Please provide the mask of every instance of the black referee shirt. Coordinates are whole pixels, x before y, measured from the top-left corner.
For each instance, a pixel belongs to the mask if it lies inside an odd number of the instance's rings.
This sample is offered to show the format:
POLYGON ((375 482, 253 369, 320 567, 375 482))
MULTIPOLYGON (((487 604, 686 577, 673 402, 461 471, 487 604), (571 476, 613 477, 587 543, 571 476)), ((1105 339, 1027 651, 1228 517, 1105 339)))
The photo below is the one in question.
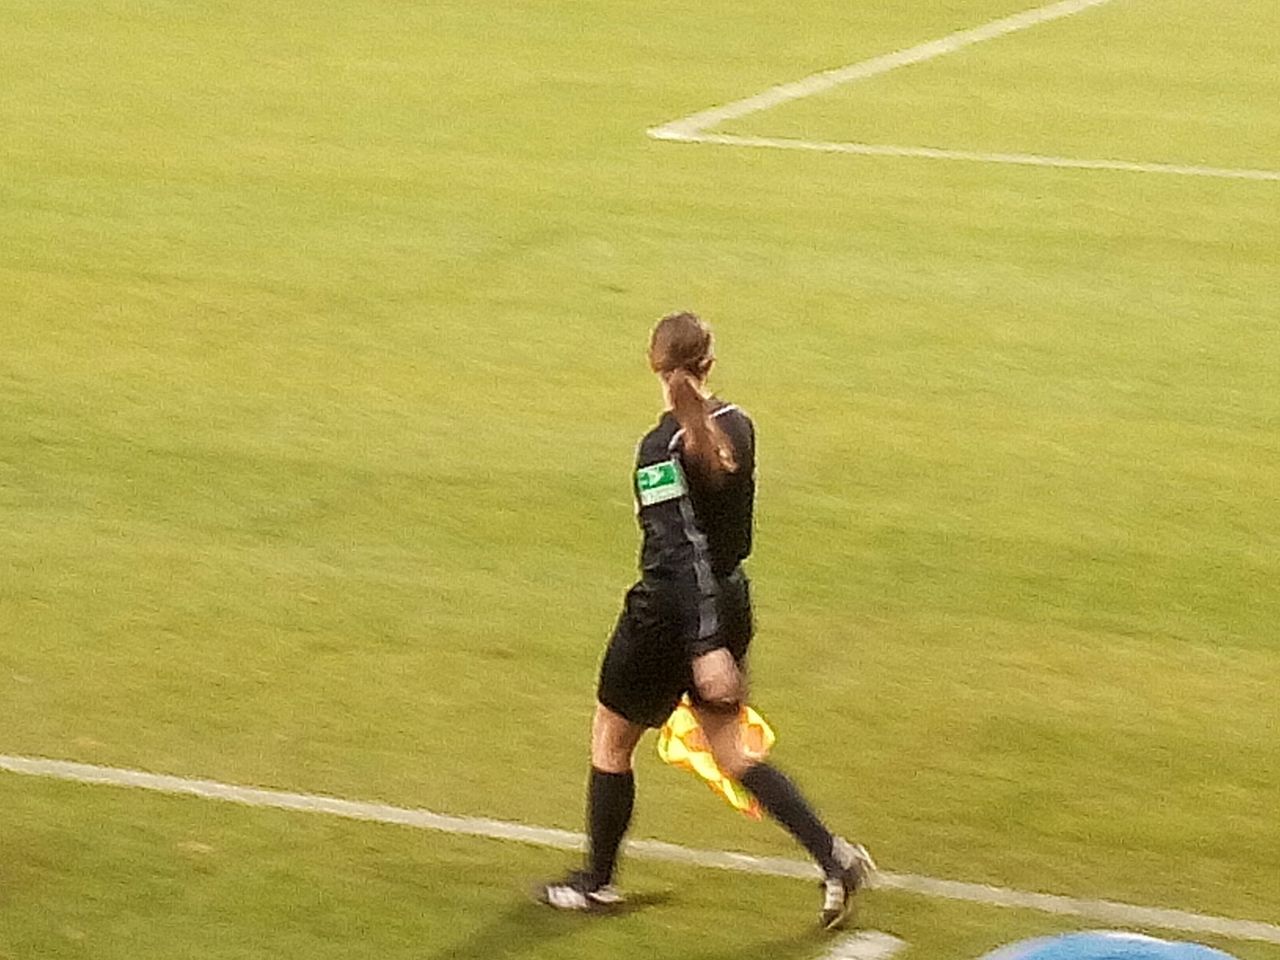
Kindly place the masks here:
POLYGON ((640 441, 634 483, 637 511, 643 536, 640 563, 644 575, 665 578, 693 572, 700 575, 707 570, 719 578, 729 574, 751 552, 755 477, 755 437, 753 421, 739 407, 712 398, 712 416, 732 446, 738 471, 720 476, 714 484, 695 465, 682 459, 682 431, 672 411, 664 412, 656 426, 640 441))

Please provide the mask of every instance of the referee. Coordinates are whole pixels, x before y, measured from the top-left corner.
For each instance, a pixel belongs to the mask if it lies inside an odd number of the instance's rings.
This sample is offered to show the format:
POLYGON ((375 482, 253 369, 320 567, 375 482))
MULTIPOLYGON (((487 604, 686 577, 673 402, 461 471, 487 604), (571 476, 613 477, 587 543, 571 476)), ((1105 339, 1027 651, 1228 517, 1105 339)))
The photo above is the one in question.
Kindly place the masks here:
POLYGON ((743 663, 754 631, 748 580, 741 565, 751 551, 755 468, 755 428, 747 413, 708 394, 704 385, 714 362, 711 328, 693 313, 678 313, 663 317, 652 332, 648 361, 662 384, 665 408, 656 426, 640 441, 633 488, 642 535, 641 578, 629 591, 601 665, 591 739, 591 770, 588 791, 589 852, 584 868, 539 889, 540 900, 562 910, 599 910, 622 902, 612 883, 619 848, 632 816, 635 788, 631 758, 645 729, 660 727, 687 692, 719 769, 743 784, 769 813, 809 851, 824 873, 821 925, 834 928, 847 917, 851 899, 875 867, 866 849, 831 834, 789 778, 773 766, 747 757, 740 742, 739 713, 745 697, 743 663))

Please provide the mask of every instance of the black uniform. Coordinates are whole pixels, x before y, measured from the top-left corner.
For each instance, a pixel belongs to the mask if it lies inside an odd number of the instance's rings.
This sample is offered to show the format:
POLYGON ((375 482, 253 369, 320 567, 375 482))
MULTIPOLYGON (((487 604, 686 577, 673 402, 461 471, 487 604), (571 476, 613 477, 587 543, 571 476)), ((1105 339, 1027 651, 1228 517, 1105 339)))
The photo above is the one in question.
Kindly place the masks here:
POLYGON ((639 444, 634 484, 638 518, 643 536, 640 558, 642 577, 627 593, 624 607, 605 654, 598 689, 598 701, 634 723, 660 727, 686 691, 696 698, 692 682, 692 658, 723 646, 740 662, 746 654, 753 630, 748 581, 740 565, 751 551, 755 476, 755 441, 752 421, 740 408, 712 399, 712 416, 731 444, 738 469, 712 480, 681 456, 683 432, 669 410, 639 444))

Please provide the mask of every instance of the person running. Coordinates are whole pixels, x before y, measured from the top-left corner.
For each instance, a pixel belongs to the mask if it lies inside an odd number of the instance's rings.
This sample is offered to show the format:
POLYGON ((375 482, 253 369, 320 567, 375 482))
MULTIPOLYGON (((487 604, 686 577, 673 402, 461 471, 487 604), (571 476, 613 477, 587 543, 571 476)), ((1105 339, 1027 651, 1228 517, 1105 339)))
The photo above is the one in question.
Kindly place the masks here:
POLYGON ((647 359, 662 386, 665 408, 657 424, 639 443, 633 488, 642 535, 640 580, 630 588, 601 665, 591 737, 591 763, 587 809, 589 847, 584 868, 538 889, 539 900, 561 910, 597 910, 620 904, 623 898, 612 884, 620 845, 630 823, 634 804, 633 752, 646 729, 660 727, 686 692, 719 768, 751 791, 764 810, 808 850, 824 874, 820 923, 829 929, 844 922, 855 894, 876 868, 866 849, 831 833, 790 779, 773 765, 748 757, 740 740, 739 713, 745 699, 744 661, 754 630, 748 582, 742 563, 751 552, 755 487, 755 430, 746 412, 707 393, 706 382, 715 360, 711 328, 694 313, 675 313, 662 318, 652 332, 647 359))

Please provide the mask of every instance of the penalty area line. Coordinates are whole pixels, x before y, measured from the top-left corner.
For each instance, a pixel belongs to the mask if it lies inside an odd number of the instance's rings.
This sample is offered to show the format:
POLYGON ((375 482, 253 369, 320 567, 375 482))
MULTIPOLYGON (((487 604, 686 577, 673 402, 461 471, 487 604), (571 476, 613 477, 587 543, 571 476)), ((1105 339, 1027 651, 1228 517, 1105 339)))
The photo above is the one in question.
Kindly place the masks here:
POLYGON ((1107 4, 1114 0, 1061 0, 1053 3, 992 21, 973 28, 958 31, 928 42, 839 68, 822 71, 796 81, 775 86, 756 95, 705 110, 651 129, 648 134, 656 139, 698 140, 697 136, 727 121, 738 119, 794 101, 829 91, 843 85, 951 54, 968 47, 1107 4))
POLYGON ((1062 0, 953 33, 931 41, 838 68, 822 71, 792 82, 777 85, 752 96, 720 105, 650 128, 646 133, 652 140, 805 151, 873 157, 930 159, 1075 170, 1108 171, 1258 181, 1280 181, 1280 170, 1219 167, 1206 165, 1067 157, 1016 152, 996 152, 773 137, 721 134, 710 132, 722 124, 829 91, 835 88, 945 56, 975 45, 1106 5, 1114 0, 1062 0))
POLYGON ((1080 158, 1022 153, 989 152, 834 141, 811 141, 802 139, 698 133, 682 134, 678 132, 658 130, 650 134, 656 139, 694 143, 707 143, 731 146, 846 154, 874 157, 912 158, 1069 169, 1095 170, 1243 180, 1280 182, 1280 170, 1230 168, 1172 163, 1080 158))
MULTIPOLYGON (((356 820, 410 827, 449 834, 513 841, 568 850, 584 850, 586 838, 574 832, 491 819, 449 815, 379 803, 253 787, 67 761, 0 754, 0 771, 84 784, 116 786, 305 813, 316 813, 356 820)), ((1235 919, 1164 908, 1030 892, 973 883, 881 871, 871 885, 876 888, 997 907, 1026 909, 1110 924, 1172 930, 1280 945, 1280 925, 1261 921, 1235 919)), ((626 854, 639 858, 778 877, 812 880, 819 876, 813 864, 780 857, 761 857, 733 852, 695 849, 655 840, 632 840, 627 843, 626 854)))

